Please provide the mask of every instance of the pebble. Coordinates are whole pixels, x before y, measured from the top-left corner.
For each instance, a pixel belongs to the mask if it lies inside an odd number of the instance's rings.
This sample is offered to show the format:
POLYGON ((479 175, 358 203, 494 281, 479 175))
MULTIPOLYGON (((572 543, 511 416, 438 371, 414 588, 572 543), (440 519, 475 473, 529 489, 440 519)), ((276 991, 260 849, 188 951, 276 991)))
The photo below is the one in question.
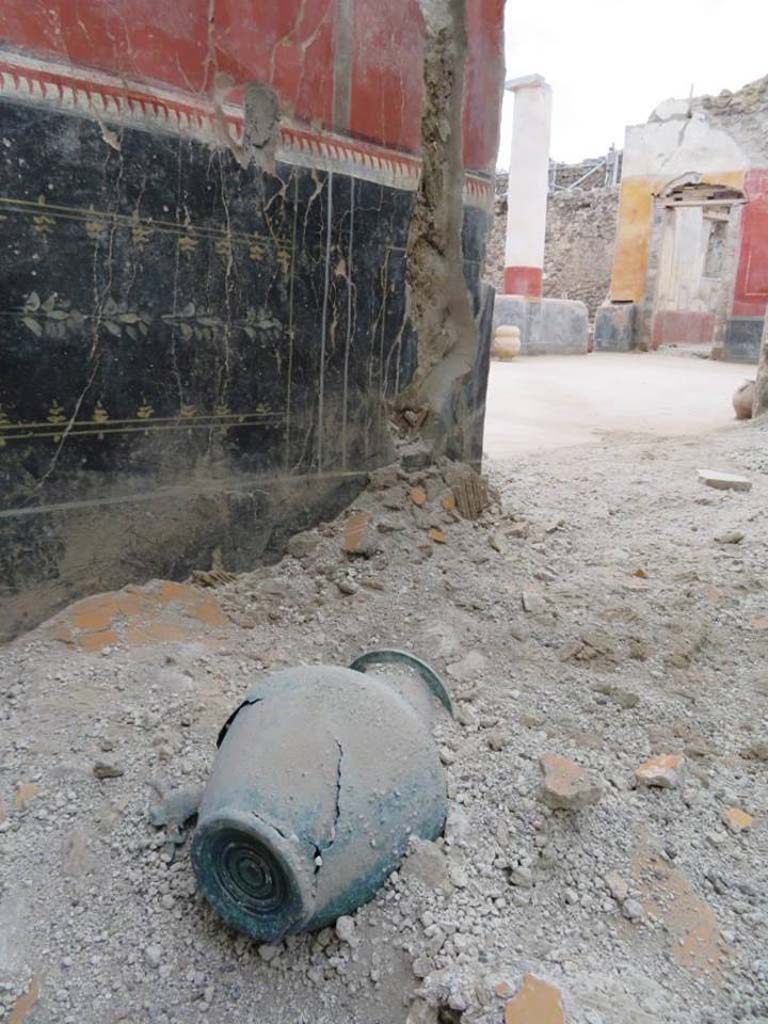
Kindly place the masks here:
POLYGON ((622 913, 624 917, 633 922, 637 922, 641 921, 644 915, 644 911, 641 903, 635 899, 626 899, 622 906, 622 913))
POLYGON ((356 946, 359 940, 359 936, 357 935, 355 921, 351 916, 343 915, 337 919, 335 926, 335 931, 339 940, 351 946, 356 946))
POLYGON ((616 872, 611 872, 605 876, 605 881, 612 896, 618 903, 626 900, 629 894, 629 884, 616 872))
POLYGON ((95 777, 100 780, 116 778, 124 775, 124 769, 117 765, 108 763, 101 761, 97 761, 94 765, 92 770, 95 777))
POLYGON ((144 952, 145 958, 150 965, 155 968, 159 966, 162 958, 162 948, 156 943, 145 948, 144 952))
POLYGON ((715 536, 715 541, 720 544, 724 545, 733 544, 739 544, 743 541, 745 536, 743 532, 739 531, 728 531, 715 536))

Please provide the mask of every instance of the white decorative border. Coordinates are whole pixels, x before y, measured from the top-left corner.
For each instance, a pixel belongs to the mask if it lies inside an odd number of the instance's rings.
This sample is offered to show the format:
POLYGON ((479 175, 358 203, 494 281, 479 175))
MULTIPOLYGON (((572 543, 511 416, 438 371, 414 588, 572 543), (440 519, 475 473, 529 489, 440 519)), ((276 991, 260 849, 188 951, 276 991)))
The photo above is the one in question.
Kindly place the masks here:
MULTIPOLYGON (((209 145, 222 145, 224 131, 234 145, 242 144, 244 122, 242 108, 228 103, 218 108, 207 97, 130 81, 102 72, 34 58, 7 50, 0 50, 0 97, 53 106, 71 113, 146 129, 188 134, 209 145)), ((281 124, 281 139, 277 149, 277 160, 293 165, 337 172, 413 192, 418 186, 421 162, 418 157, 371 143, 304 126, 285 119, 281 124)), ((468 172, 465 177, 464 202, 490 211, 494 198, 492 178, 468 172)))

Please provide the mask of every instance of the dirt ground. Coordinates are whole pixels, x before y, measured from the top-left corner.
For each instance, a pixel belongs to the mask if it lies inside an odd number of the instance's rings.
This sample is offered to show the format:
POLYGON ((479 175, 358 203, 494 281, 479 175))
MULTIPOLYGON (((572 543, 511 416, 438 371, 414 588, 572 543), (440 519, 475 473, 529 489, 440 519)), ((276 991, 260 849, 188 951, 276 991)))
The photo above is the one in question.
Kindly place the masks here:
MULTIPOLYGON (((768 429, 730 421, 728 401, 742 371, 679 360, 700 383, 680 405, 654 357, 625 358, 635 380, 669 396, 669 419, 649 425, 640 415, 642 388, 601 403, 614 426, 588 430, 589 444, 561 443, 523 449, 517 438, 501 444, 502 422, 515 421, 524 378, 546 372, 546 360, 493 368, 487 469, 499 498, 475 521, 450 509, 451 468, 381 472, 343 517, 295 539, 285 560, 211 589, 161 582, 83 601, 4 649, 0 668, 0 1018, 18 1024, 129 1024, 216 1021, 220 1024, 502 1024, 713 1024, 728 1021, 768 1022, 768 523, 768 429), (379 646, 406 647, 434 664, 452 692, 457 715, 436 725, 451 805, 444 838, 420 845, 348 926, 261 947, 225 928, 194 888, 188 829, 154 826, 147 816, 159 793, 203 785, 212 763, 218 729, 264 670, 302 663, 348 664, 361 651, 379 646), (542 757, 565 756, 589 774, 574 781, 575 807, 554 810, 543 788, 542 757), (696 477, 702 468, 744 474, 752 483, 750 492, 713 490, 696 477), (634 771, 658 755, 674 755, 663 772, 669 788, 641 786, 634 771), (707 402, 714 405, 716 373, 718 415, 700 430, 707 402), (699 426, 670 437, 686 415, 699 426)), ((596 403, 618 357, 579 359, 549 395, 562 395, 588 367, 611 369, 591 385, 596 403)))
POLYGON ((691 348, 656 353, 593 353, 586 357, 544 356, 492 363, 489 391, 486 450, 491 457, 506 458, 521 453, 598 441, 608 433, 630 438, 697 435, 727 421, 732 416, 731 395, 746 378, 754 378, 754 367, 697 358, 691 348))

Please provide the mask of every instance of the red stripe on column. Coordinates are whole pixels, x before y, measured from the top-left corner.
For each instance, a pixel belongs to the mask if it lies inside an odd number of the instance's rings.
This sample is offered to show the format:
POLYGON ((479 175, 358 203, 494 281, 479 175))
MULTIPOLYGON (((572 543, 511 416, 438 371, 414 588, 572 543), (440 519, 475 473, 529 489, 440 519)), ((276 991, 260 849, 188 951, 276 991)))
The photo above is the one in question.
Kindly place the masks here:
POLYGON ((506 267, 504 273, 504 292, 508 295, 520 295, 533 298, 542 298, 542 269, 533 267, 506 267))

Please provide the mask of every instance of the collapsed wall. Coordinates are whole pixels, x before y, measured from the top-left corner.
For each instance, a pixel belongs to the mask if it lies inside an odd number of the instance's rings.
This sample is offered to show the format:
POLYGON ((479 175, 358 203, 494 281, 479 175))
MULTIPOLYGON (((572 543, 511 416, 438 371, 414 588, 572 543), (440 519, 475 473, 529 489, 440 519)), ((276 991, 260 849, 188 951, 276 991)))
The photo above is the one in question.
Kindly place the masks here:
POLYGON ((431 409, 432 443, 447 452, 477 452, 485 392, 466 378, 484 374, 478 325, 482 310, 480 274, 489 224, 502 78, 502 0, 457 0, 432 3, 465 24, 466 42, 453 64, 449 149, 434 154, 431 175, 422 177, 421 115, 424 92, 442 85, 425 76, 425 23, 418 0, 295 0, 276 6, 234 0, 223 10, 206 0, 148 7, 138 0, 107 8, 85 5, 74 20, 23 0, 6 0, 0 11, 1 206, 0 297, 6 333, 0 355, 0 637, 15 634, 77 596, 159 576, 179 579, 214 562, 236 571, 278 551, 289 533, 333 511, 364 483, 368 469, 391 460, 389 409, 414 378, 431 409), (429 209, 450 221, 440 287, 450 283, 457 306, 444 311, 442 346, 427 336, 422 285, 412 259, 420 234, 410 228, 418 190, 429 177, 429 209))

